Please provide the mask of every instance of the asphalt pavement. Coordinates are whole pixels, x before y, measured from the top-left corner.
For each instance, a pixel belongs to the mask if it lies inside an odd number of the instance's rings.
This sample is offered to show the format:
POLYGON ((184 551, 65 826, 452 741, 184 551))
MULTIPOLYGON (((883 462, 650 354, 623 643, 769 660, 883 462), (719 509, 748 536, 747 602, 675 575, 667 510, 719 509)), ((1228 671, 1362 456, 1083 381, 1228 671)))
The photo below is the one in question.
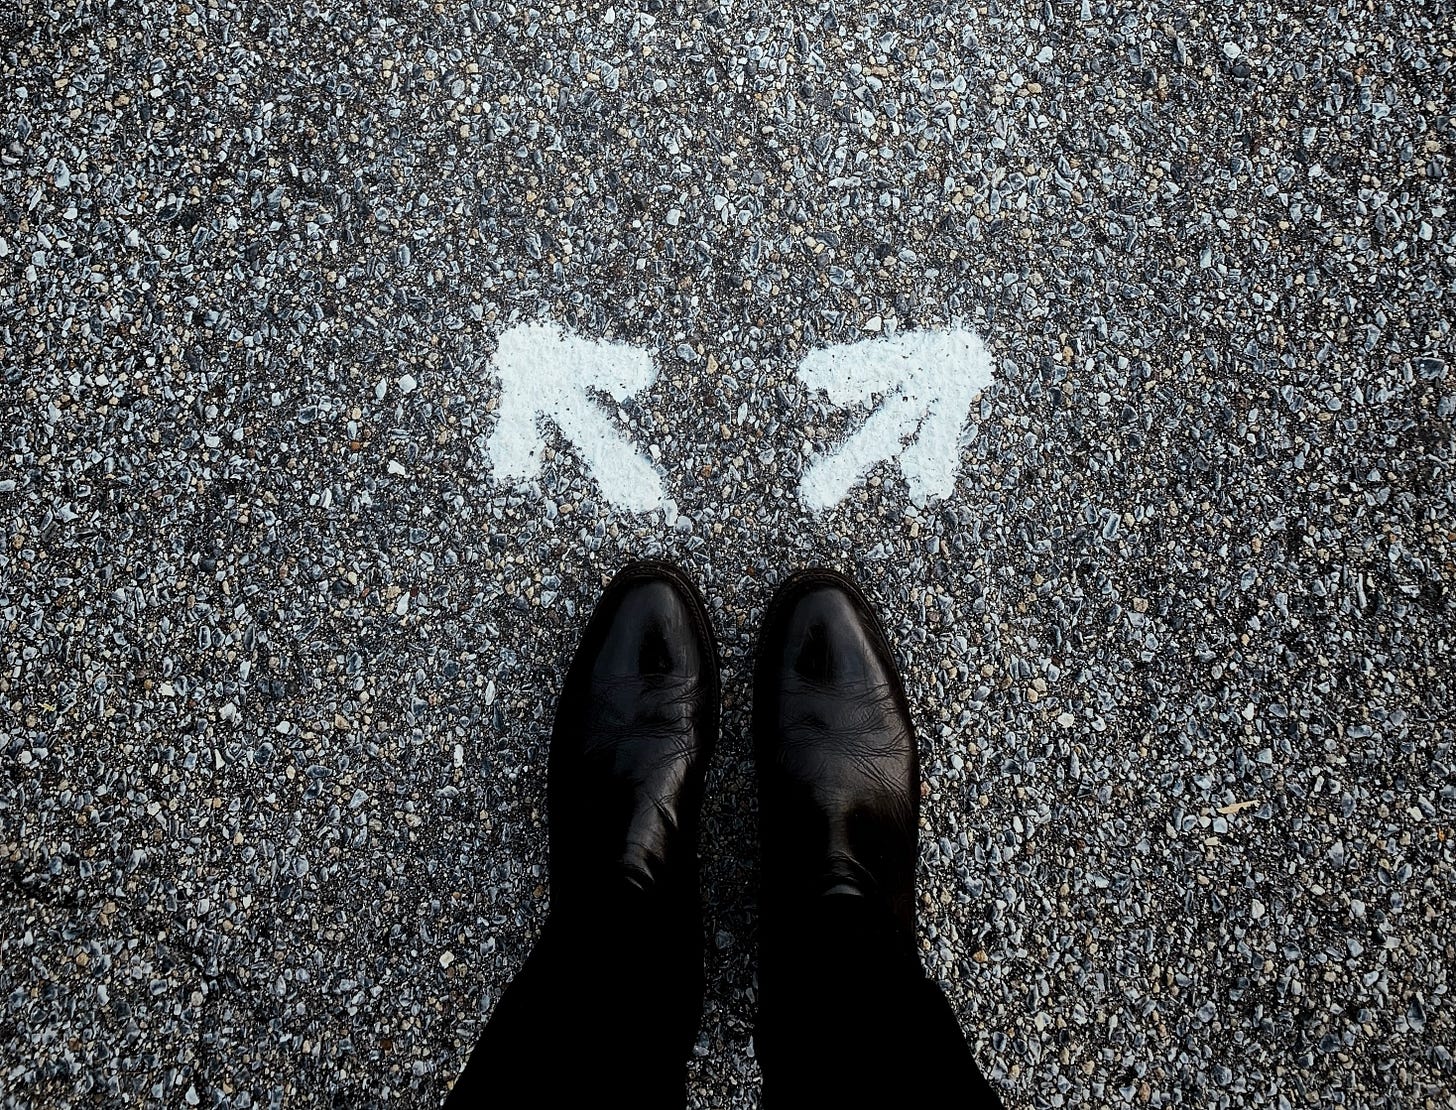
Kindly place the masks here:
MULTIPOLYGON (((881 610, 915 709, 925 775, 919 944, 1007 1107, 1454 1107, 1456 715, 1452 153, 1453 12, 1450 3, 1002 4, 702 0, 634 6, 344 0, 19 0, 0 20, 0 1103, 9 1108, 435 1106, 547 915, 544 748, 562 674, 603 581, 634 556, 677 560, 708 596, 725 666, 724 733, 705 812, 708 998, 690 1075, 693 1107, 754 1107, 755 782, 747 730, 756 626, 778 580, 816 562, 852 573, 881 610), (890 381, 836 397, 826 349, 952 332, 983 341, 991 380, 931 446, 946 488, 888 452, 849 486, 800 483, 904 394, 890 381), (547 411, 501 470, 499 338, 527 324, 647 354, 631 382, 586 384, 575 413, 649 468, 624 495, 547 411)), ((884 445, 927 426, 908 409, 884 445)))

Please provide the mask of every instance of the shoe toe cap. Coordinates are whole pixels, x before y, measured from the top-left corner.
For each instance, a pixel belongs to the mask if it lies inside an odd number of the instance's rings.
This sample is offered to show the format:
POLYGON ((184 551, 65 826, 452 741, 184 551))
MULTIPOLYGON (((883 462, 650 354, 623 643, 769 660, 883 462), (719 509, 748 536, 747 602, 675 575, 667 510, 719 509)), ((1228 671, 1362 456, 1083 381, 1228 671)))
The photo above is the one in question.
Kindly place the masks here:
POLYGON ((853 597, 843 588, 830 583, 813 586, 792 602, 783 617, 778 663, 784 675, 811 682, 837 686, 880 682, 884 680, 885 665, 876 647, 874 633, 853 597))
POLYGON ((595 657, 593 671, 596 676, 606 678, 621 676, 654 675, 691 677, 703 669, 706 651, 691 603, 671 582, 660 579, 647 579, 627 585, 605 624, 600 648, 595 657))

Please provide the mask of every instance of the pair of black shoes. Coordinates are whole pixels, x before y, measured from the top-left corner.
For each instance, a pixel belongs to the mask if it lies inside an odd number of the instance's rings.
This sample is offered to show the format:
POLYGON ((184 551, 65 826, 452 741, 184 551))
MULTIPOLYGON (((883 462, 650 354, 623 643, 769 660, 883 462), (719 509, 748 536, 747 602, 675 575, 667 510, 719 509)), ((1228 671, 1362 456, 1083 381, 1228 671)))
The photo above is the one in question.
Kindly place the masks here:
MULTIPOLYGON (((680 1110, 703 997, 703 961, 697 839, 706 768, 717 740, 720 690, 716 652, 705 608, 694 586, 670 564, 637 562, 615 576, 594 612, 563 686, 551 744, 548 787, 552 908, 537 945, 496 1006, 447 1105, 456 1108, 627 1105, 639 1110, 680 1110)), ((996 1108, 999 1102, 978 1071, 949 1002, 923 973, 913 942, 919 787, 916 745, 906 699, 884 635, 859 590, 841 574, 813 569, 791 576, 776 594, 762 628, 755 679, 753 725, 759 779, 762 870, 755 1048, 767 1107, 875 1108, 940 1104, 996 1108)))
MULTIPOLYGON (((762 881, 761 942, 771 949, 779 931, 815 900, 845 894, 867 900, 894 922, 907 944, 913 935, 919 780, 916 744, 906 699, 886 638, 861 592, 844 576, 826 569, 794 573, 777 592, 762 627, 754 687, 753 728, 759 778, 762 881)), ((715 645, 705 607, 694 585, 667 563, 638 562, 616 574, 595 610, 564 684, 552 739, 548 783, 552 905, 572 912, 613 887, 633 887, 696 920, 698 896, 697 834, 706 768, 717 740, 720 686, 715 645)))

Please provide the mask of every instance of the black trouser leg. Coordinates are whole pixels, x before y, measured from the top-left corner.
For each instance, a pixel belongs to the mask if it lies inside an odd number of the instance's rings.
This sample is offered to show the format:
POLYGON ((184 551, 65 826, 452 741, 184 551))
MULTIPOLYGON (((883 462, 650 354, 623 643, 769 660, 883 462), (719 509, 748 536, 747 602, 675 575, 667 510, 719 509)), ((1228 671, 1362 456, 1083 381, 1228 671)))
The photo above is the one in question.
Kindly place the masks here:
POLYGON ((999 1099, 977 1069, 953 1012, 939 988, 924 976, 912 943, 883 908, 857 895, 830 895, 806 904, 785 920, 766 924, 759 976, 761 998, 754 1045, 763 1073, 764 1110, 818 1106, 829 1108, 950 1106, 999 1110, 999 1099))
POLYGON ((604 896, 578 911, 553 911, 534 950, 497 1005, 465 1069, 446 1102, 448 1110, 483 1108, 620 1106, 659 1110, 680 1110, 686 1104, 685 1066, 696 1037, 702 994, 701 933, 691 907, 665 908, 661 900, 633 892, 604 896))

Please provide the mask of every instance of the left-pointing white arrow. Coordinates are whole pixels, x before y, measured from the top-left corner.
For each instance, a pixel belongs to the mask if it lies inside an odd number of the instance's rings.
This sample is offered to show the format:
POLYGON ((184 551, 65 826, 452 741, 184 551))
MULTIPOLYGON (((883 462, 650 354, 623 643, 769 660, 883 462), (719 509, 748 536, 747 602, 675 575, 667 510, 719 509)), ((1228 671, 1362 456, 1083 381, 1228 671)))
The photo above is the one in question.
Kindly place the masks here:
POLYGON ((493 364, 502 386, 496 424, 485 446, 494 470, 505 480, 527 481, 538 472, 544 445, 537 426, 540 419, 550 420, 577 449, 605 499, 634 513, 660 509, 675 517, 656 468, 627 439, 606 410, 589 394, 595 389, 620 401, 653 383, 656 373, 648 352, 631 347, 569 335, 555 325, 527 324, 513 327, 501 335, 493 364))

